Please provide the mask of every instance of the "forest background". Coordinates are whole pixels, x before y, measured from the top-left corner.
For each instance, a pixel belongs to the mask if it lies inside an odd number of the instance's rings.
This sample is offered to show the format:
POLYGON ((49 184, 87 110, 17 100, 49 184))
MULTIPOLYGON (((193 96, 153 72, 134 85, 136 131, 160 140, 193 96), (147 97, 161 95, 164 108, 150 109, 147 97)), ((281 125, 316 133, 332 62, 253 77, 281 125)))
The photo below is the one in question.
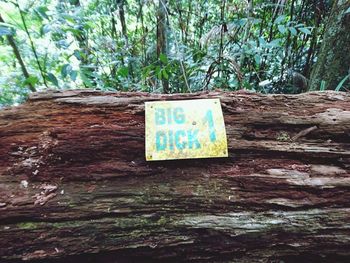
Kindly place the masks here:
POLYGON ((107 91, 140 91, 162 93, 180 93, 219 89, 232 91, 242 89, 264 93, 297 93, 313 90, 333 89, 339 91, 348 91, 350 87, 350 1, 346 0, 253 0, 204 0, 198 1, 180 0, 10 0, 1 0, 0 5, 0 107, 21 103, 32 92, 50 88, 65 89, 91 88, 107 91))

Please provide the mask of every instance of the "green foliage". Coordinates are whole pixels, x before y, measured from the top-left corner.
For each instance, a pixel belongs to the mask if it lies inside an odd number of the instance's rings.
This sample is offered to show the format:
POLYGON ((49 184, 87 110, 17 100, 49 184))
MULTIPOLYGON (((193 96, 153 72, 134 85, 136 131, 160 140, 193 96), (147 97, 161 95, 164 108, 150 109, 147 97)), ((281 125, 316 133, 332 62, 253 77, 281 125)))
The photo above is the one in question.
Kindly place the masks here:
POLYGON ((342 88, 345 82, 350 78, 350 74, 346 76, 339 82, 339 83, 335 89, 335 91, 340 91, 342 88))
POLYGON ((0 23, 0 37, 3 36, 14 35, 14 31, 10 28, 12 27, 7 26, 2 23, 1 25, 0 23))
POLYGON ((59 87, 58 81, 54 74, 50 73, 49 72, 46 76, 47 80, 57 87, 59 87))
MULTIPOLYGON (((293 70, 309 76, 309 70, 316 59, 319 43, 329 11, 329 3, 316 15, 317 4, 313 1, 286 1, 284 6, 280 6, 274 1, 254 1, 252 6, 247 5, 245 1, 232 0, 228 1, 211 0, 207 1, 169 0, 167 8, 167 36, 168 45, 166 51, 157 55, 157 18, 158 8, 157 1, 130 0, 121 2, 108 0, 64 1, 55 0, 19 1, 19 8, 10 1, 0 2, 4 23, 0 23, 0 105, 7 105, 23 101, 29 92, 28 84, 40 91, 49 87, 58 89, 91 88, 106 90, 162 92, 162 80, 168 80, 171 92, 184 92, 216 89, 235 90, 243 88, 258 92, 269 93, 292 93, 296 90, 292 87, 288 70, 293 70), (13 37, 30 76, 27 78, 23 77, 21 68, 7 40, 8 35, 13 37), (125 26, 120 15, 122 10, 125 15, 125 26), (29 36, 35 44, 32 48, 29 36), (21 20, 21 13, 25 22, 21 20), (28 29, 26 33, 25 23, 28 29)), ((339 86, 339 91, 346 79, 339 86)))

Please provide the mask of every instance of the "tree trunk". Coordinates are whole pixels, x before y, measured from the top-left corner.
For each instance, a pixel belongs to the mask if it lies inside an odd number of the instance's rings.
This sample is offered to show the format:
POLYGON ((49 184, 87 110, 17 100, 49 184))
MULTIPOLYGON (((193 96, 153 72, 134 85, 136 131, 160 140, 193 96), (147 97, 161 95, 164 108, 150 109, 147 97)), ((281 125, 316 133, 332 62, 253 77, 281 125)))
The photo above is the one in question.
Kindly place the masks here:
MULTIPOLYGON (((17 60, 20 65, 23 75, 27 81, 30 77, 30 76, 25 65, 20 53, 13 36, 11 35, 7 35, 7 39, 9 43, 9 44, 13 50, 13 52, 17 60)), ((29 82, 26 84, 31 91, 34 92, 36 91, 34 85, 29 82)), ((5 23, 5 22, 0 13, 0 21, 1 23, 5 23)))
POLYGON ((336 0, 334 4, 330 15, 320 52, 319 53, 317 62, 314 67, 311 74, 310 90, 319 90, 321 82, 324 81, 327 89, 331 89, 334 90, 337 86, 350 72, 350 13, 345 13, 350 7, 350 1, 346 0, 336 0))
MULTIPOLYGON (((159 0, 158 12, 157 19, 157 54, 158 60, 161 65, 162 70, 167 65, 163 62, 162 62, 160 58, 161 54, 165 55, 167 58, 167 29, 166 16, 167 0, 159 0)), ((163 93, 170 93, 169 84, 168 79, 166 79, 161 73, 162 79, 163 93)))
POLYGON ((242 92, 232 93, 216 92, 179 95, 161 95, 142 93, 104 93, 86 90, 34 93, 26 104, 0 111, 0 262, 13 262, 21 259, 48 262, 275 262, 337 262, 350 261, 350 94, 327 92, 295 95, 263 95, 242 92), (144 102, 154 100, 199 99, 202 98, 220 98, 227 130, 229 158, 146 162, 144 154, 144 102))
POLYGON ((128 46, 128 39, 126 23, 125 16, 124 7, 125 3, 124 0, 117 0, 118 9, 119 13, 119 17, 121 24, 122 30, 122 34, 126 43, 126 46, 128 46))

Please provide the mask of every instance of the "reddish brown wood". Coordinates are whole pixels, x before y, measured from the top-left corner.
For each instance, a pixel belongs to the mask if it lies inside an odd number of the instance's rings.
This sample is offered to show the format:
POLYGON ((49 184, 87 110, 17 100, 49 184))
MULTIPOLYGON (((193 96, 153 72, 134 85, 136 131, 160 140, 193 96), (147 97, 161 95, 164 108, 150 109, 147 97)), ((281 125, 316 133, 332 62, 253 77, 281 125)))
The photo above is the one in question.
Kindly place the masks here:
POLYGON ((142 93, 105 93, 87 90, 35 93, 25 104, 0 111, 0 262, 11 262, 15 260, 42 260, 46 262, 128 262, 132 261, 191 262, 279 262, 312 261, 323 262, 350 261, 350 95, 345 93, 325 92, 294 95, 264 95, 242 92, 231 93, 219 92, 188 94, 161 95, 142 93), (144 101, 187 98, 221 98, 228 138, 229 158, 152 162, 146 162, 144 155, 144 101))

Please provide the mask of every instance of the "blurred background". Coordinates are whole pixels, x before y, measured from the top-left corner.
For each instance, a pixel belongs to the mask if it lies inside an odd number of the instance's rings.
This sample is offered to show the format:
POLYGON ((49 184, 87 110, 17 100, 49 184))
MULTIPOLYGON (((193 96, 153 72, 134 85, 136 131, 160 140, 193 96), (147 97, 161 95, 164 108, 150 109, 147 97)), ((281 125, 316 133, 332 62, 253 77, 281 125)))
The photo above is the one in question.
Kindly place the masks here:
POLYGON ((217 89, 233 91, 243 89, 264 93, 297 93, 313 90, 333 89, 346 91, 349 87, 349 60, 344 58, 334 70, 341 73, 335 80, 321 79, 317 76, 326 74, 314 64, 323 56, 330 54, 324 42, 328 41, 330 48, 335 48, 334 40, 327 40, 327 31, 335 27, 345 39, 336 40, 345 48, 338 51, 346 52, 349 36, 340 30, 349 30, 350 1, 304 0, 276 0, 270 1, 222 0, 89 0, 12 0, 0 2, 0 106, 15 105, 22 102, 30 92, 41 91, 48 88, 61 89, 91 88, 107 91, 139 91, 165 93, 192 92, 217 89))

